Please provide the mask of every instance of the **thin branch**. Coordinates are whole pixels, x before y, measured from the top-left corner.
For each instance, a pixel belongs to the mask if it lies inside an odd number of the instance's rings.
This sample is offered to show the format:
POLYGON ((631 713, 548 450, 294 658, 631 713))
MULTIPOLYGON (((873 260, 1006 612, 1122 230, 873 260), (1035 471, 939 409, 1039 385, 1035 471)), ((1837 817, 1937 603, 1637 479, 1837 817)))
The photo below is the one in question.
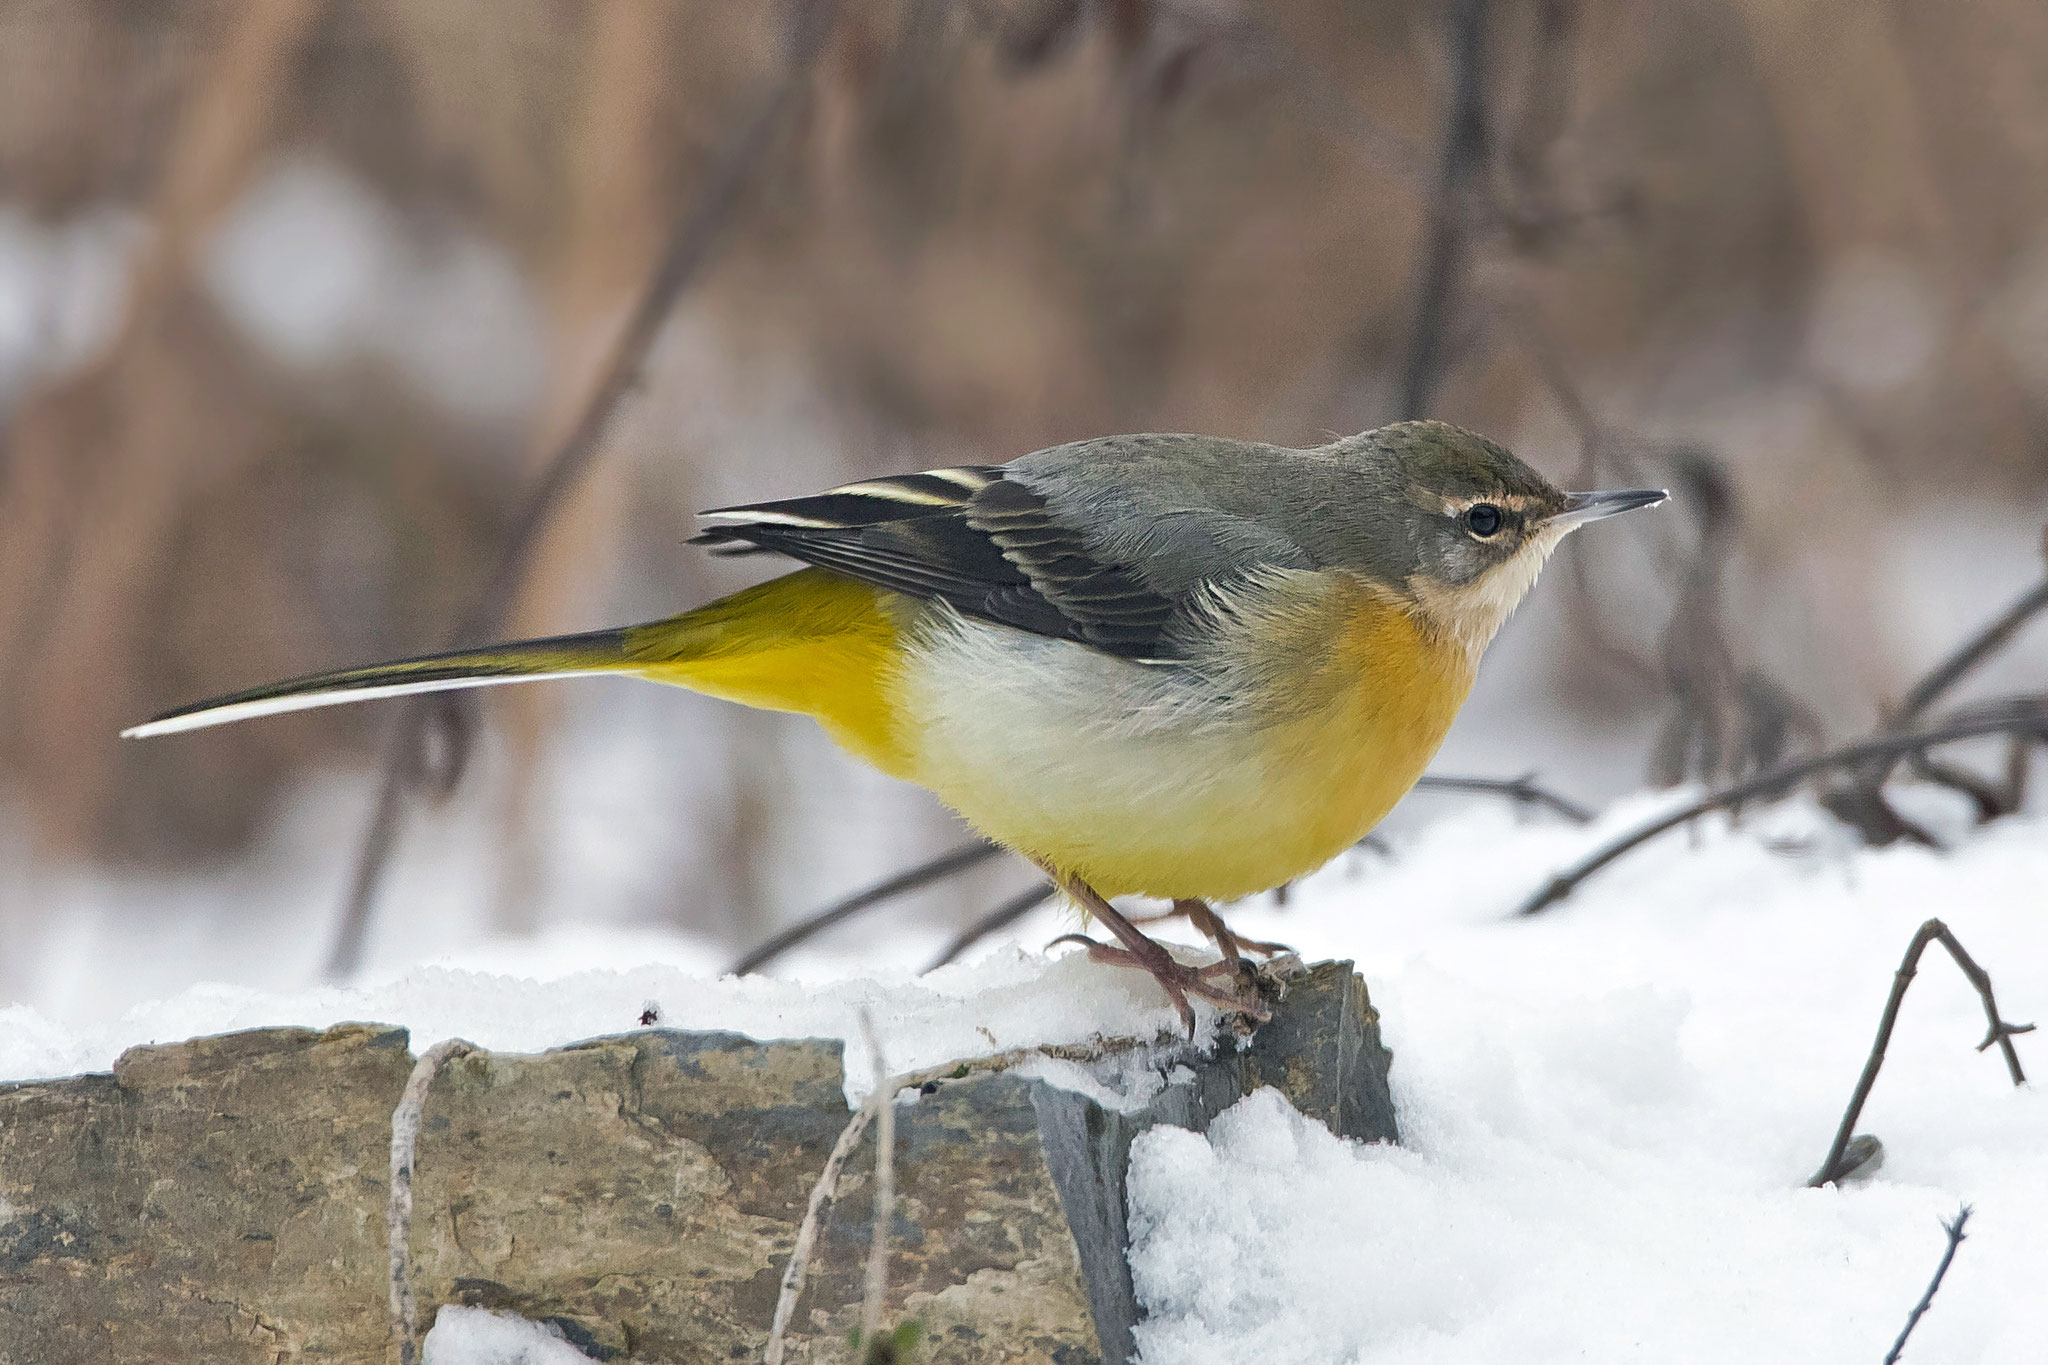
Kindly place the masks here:
POLYGON ((907 1089, 930 1093, 941 1085, 973 1076, 1006 1071, 1023 1062, 1039 1058, 1087 1063, 1146 1047, 1173 1047, 1181 1042, 1175 1034, 1163 1033, 1151 1039, 1131 1037, 1098 1038, 1088 1043, 1018 1048, 986 1056, 949 1062, 896 1076, 880 1084, 852 1116, 836 1141, 812 1190, 783 1275, 762 1365, 783 1365, 788 1328, 807 1282, 810 1261, 825 1215, 833 1200, 845 1165, 883 1104, 890 1104, 907 1089))
POLYGON ((1437 187, 1431 202, 1429 232, 1419 279, 1413 328, 1401 393, 1400 416, 1406 420, 1428 415, 1449 363, 1447 335, 1458 292, 1464 281, 1471 251, 1477 197, 1482 190, 1489 143, 1486 109, 1488 0, 1453 0, 1448 28, 1454 75, 1437 187))
POLYGON ((1943 725, 1920 731, 1871 738, 1798 761, 1781 764, 1747 780, 1725 787, 1650 821, 1608 843, 1558 875, 1516 910, 1521 917, 1537 914, 1568 897, 1587 879, 1651 839, 1711 812, 1738 806, 1755 798, 1778 795, 1805 778, 1882 759, 1892 759, 1942 745, 1987 735, 2006 733, 2048 733, 2048 697, 2024 697, 1978 708, 1943 725))
POLYGON ((413 1205, 413 1183, 417 1142, 424 1100, 436 1076, 447 1062, 474 1051, 474 1045, 459 1039, 448 1039, 434 1045, 418 1058, 392 1117, 387 1218, 389 1333, 397 1348, 400 1365, 414 1365, 419 1347, 417 1308, 411 1281, 409 1247, 413 1205))
POLYGON ((1983 662, 2003 648, 2032 618, 2048 610, 2048 577, 2023 595, 2005 611, 1926 674, 1901 703, 1895 724, 1903 726, 1917 720, 1923 712, 1983 662))
POLYGON ((1961 1206, 1955 1218, 1941 1223, 1947 1238, 1946 1247, 1935 1272, 1926 1290, 1911 1312, 1905 1325, 1884 1360, 1883 1365, 1895 1365, 1900 1360, 1908 1339, 1936 1295, 1960 1245, 1966 1236, 1964 1229, 1973 1211, 1970 1205, 1961 1206))
POLYGON ((1514 778, 1501 778, 1426 774, 1417 781, 1416 789, 1453 793, 1484 794, 1498 795, 1524 807, 1543 807, 1576 824, 1587 824, 1595 817, 1592 810, 1538 784, 1535 773, 1531 772, 1514 778))
MULTIPOLYGON (((2048 577, 2043 580, 1937 664, 1913 687, 1884 727, 1895 732, 1912 724, 1933 704, 2008 643, 2031 619, 2048 609, 2048 577)), ((1933 838, 1894 811, 1880 789, 1891 777, 1896 760, 1869 765, 1838 793, 1833 804, 1863 813, 1858 822, 1871 842, 1885 843, 1903 837, 1933 846, 1933 838)), ((2012 788, 2014 799, 2008 803, 1997 788, 1964 769, 1936 764, 1921 753, 1908 756, 1916 777, 1957 791, 1976 805, 1981 823, 2015 810, 2024 784, 2012 788)))
POLYGON ((1929 919, 1916 932, 1897 971, 1874 1044, 1824 1162, 1808 1183, 1814 1189, 1837 1180, 1854 1168, 1842 1159, 1851 1142, 1851 1134, 1880 1071, 1906 990, 1917 971, 1919 960, 1930 942, 1941 942, 1980 997, 1989 1024, 1986 1037, 1976 1050, 1982 1052, 1996 1043, 2001 1049, 2014 1086, 2024 1085, 2025 1078, 2012 1037, 2033 1030, 2034 1024, 2016 1025, 2005 1022, 1999 1013, 1988 975, 1966 952, 1941 919, 1929 919))
MULTIPOLYGON (((1887 731, 1902 731, 1983 663, 2004 649, 2027 623, 2048 610, 2048 576, 2004 610, 1925 673, 1886 722, 1887 731)), ((1994 789, 1959 767, 1932 764, 1924 755, 1910 755, 1918 778, 1961 792, 1978 807, 1978 819, 1995 819, 2006 812, 1994 789)), ((1892 775, 1892 763, 1875 763, 1854 783, 1865 804, 1900 828, 1910 824, 1895 815, 1879 790, 1892 775)))
POLYGON ((895 1092, 889 1084, 889 1073, 880 1039, 868 1011, 861 1011, 860 1022, 873 1058, 874 1090, 869 1099, 875 1108, 877 1133, 872 1224, 863 1309, 861 1345, 864 1359, 874 1358, 882 1330, 888 1283, 889 1232, 894 1212, 895 1092))
POLYGON ((756 971, 818 934, 873 907, 908 894, 998 856, 1007 850, 988 841, 977 841, 948 852, 844 898, 787 927, 735 961, 725 972, 731 975, 745 975, 756 971))
POLYGON ((952 940, 922 970, 928 973, 953 962, 976 944, 1011 925, 1054 896, 1055 889, 1050 882, 1042 882, 1004 902, 966 927, 952 940))
MULTIPOLYGON (((679 297, 698 274, 737 208, 752 171, 808 87, 808 76, 830 33, 837 0, 795 0, 785 71, 713 167, 694 208, 681 221, 579 417, 523 503, 484 589, 449 641, 452 649, 478 643, 500 628, 522 579, 528 559, 569 491, 576 486, 600 449, 601 439, 637 382, 648 354, 679 297)), ((405 786, 402 774, 436 713, 429 703, 407 704, 388 748, 377 800, 354 866, 340 931, 326 968, 329 978, 347 977, 358 965, 376 895, 396 840, 405 786)))

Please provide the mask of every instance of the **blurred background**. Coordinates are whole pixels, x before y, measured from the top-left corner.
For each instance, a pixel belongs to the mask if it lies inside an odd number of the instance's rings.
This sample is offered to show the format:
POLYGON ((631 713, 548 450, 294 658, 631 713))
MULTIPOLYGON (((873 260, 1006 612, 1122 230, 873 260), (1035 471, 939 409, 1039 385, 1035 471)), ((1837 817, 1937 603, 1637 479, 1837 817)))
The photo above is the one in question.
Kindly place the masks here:
MULTIPOLYGON (((541 634, 666 615, 773 571, 684 547, 696 508, 800 493, 864 474, 990 461, 1110 430, 1204 430, 1298 445, 1420 414, 1491 433, 1563 484, 1672 485, 1674 507, 1574 543, 1497 646, 1437 770, 1542 777, 1582 801, 1729 775, 1869 729, 1933 661, 2039 578, 2048 496, 2048 6, 2029 0, 1934 6, 1860 0, 969 0, 194 0, 173 4, 0 0, 0 998, 75 1014, 206 979, 302 985, 331 965, 353 884, 370 888, 367 969, 495 940, 668 933, 715 966, 824 902, 968 837, 934 802, 842 759, 807 723, 623 681, 506 688, 423 713, 378 703, 133 744, 115 732, 165 706, 287 675, 437 648, 465 634, 541 634), (361 856, 382 792, 389 859, 361 856)), ((1004 859, 841 931, 840 947, 902 966, 1032 878, 1004 859)), ((1986 693, 2040 688, 2048 647, 2038 628, 1973 684, 1986 693)))

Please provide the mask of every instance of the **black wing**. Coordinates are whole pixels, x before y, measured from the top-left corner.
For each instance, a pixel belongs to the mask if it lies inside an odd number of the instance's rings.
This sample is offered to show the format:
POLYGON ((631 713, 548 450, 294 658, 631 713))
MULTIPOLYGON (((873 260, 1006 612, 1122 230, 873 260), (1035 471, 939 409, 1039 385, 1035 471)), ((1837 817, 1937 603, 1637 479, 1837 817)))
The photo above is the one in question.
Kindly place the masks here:
POLYGON ((1177 602, 1149 586, 1131 567, 1097 560, 1077 531, 1057 520, 1042 497, 1008 478, 1000 466, 968 466, 859 482, 804 498, 718 509, 701 514, 709 524, 691 543, 771 551, 909 596, 945 602, 964 614, 1055 638, 1075 640, 1128 659, 1163 659, 1177 656, 1168 630, 1177 602))

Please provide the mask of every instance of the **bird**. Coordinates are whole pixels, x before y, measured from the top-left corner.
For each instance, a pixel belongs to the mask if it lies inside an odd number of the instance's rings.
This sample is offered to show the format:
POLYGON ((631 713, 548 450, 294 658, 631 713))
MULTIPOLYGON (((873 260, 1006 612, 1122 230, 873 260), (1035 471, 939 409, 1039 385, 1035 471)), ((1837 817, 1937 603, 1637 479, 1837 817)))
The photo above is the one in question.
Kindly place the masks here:
POLYGON ((1265 1016, 1238 942, 1213 908, 1310 873, 1362 839, 1420 778, 1472 688, 1483 653, 1565 536, 1588 523, 1665 501, 1665 490, 1563 492, 1500 444, 1447 422, 1398 421, 1307 449, 1199 434, 1122 434, 1059 444, 996 465, 962 465, 849 483, 813 495, 707 510, 692 541, 719 553, 776 555, 798 566, 755 586, 657 622, 440 653, 278 682, 170 710, 122 733, 142 738, 334 703, 557 677, 625 674, 743 704, 811 716, 840 747, 889 775, 925 787, 992 841, 1026 857, 1117 942, 1089 944, 1092 957, 1149 972, 1193 1032, 1191 997, 1259 1019, 1265 1016), (1222 950, 1216 963, 1185 965, 1111 904, 1120 895, 1169 900, 1222 950))

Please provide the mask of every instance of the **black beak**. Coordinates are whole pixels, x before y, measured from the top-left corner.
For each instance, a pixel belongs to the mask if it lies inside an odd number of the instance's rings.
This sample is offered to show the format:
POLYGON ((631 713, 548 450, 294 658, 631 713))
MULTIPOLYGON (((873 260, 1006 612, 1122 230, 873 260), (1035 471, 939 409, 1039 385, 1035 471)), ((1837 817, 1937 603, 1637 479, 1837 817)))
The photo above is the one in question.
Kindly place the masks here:
POLYGON ((1551 518, 1552 524, 1574 526, 1642 508, 1657 506, 1669 498, 1668 490, 1629 490, 1568 493, 1563 511, 1551 518))

